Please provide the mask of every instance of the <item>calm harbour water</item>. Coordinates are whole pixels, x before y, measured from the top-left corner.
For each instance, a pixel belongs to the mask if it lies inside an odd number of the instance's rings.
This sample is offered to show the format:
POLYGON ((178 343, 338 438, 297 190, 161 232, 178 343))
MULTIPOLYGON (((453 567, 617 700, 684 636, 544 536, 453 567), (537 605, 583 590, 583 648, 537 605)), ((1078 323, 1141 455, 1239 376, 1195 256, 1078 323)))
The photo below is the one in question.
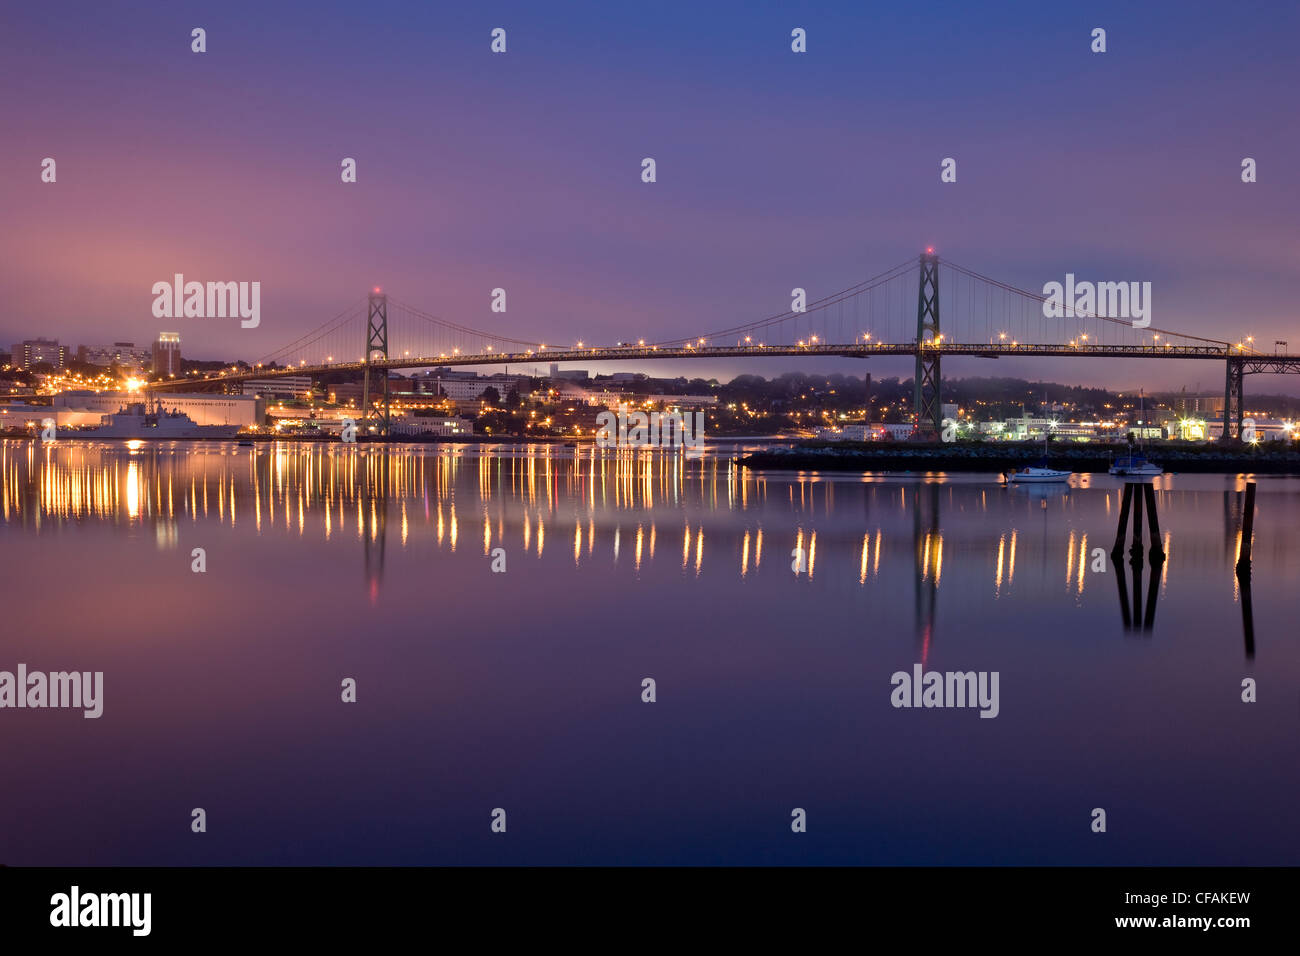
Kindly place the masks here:
POLYGON ((1248 628, 1234 566, 1240 545, 1242 476, 1166 476, 1155 483, 1166 562, 1154 568, 1093 571, 1093 551, 1112 547, 1122 485, 1104 475, 1076 477, 1071 488, 1005 488, 994 475, 831 475, 744 472, 727 459, 554 447, 503 447, 72 443, 0 445, 5 623, 0 669, 103 671, 104 716, 92 721, 71 710, 0 709, 0 863, 12 865, 145 864, 1294 864, 1300 861, 1300 825, 1294 816, 1300 683, 1295 585, 1300 569, 1300 479, 1259 478, 1248 628), (922 662, 927 670, 1000 672, 1000 711, 892 708, 890 675, 922 662), (807 833, 791 833, 791 809, 807 810, 807 833), (193 807, 206 809, 207 833, 190 832, 193 807), (342 679, 357 680, 357 703, 340 701, 342 679), (1241 702, 1244 678, 1258 681, 1258 703, 1241 702), (1094 807, 1107 810, 1107 833, 1090 831, 1094 807), (496 807, 507 811, 507 833, 489 831, 496 807), (656 702, 641 701, 644 677, 656 680, 656 702), (205 550, 206 573, 191 571, 194 548, 205 550), (792 572, 793 549, 806 554, 805 571, 792 572), (496 548, 504 549, 505 573, 491 570, 496 548))

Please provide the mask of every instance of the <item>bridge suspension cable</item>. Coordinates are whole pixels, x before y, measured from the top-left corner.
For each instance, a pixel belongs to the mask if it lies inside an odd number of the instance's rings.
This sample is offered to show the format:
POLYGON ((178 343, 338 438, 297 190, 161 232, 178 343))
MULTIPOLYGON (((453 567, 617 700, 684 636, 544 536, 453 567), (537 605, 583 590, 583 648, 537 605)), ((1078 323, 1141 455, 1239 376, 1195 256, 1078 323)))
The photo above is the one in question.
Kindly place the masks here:
MULTIPOLYGON (((285 356, 292 351, 298 351, 321 340, 332 333, 339 331, 344 323, 351 319, 358 318, 363 314, 366 306, 366 297, 360 297, 343 311, 314 330, 262 357, 255 365, 266 365, 274 361, 284 363, 285 356)), ((343 352, 339 354, 351 354, 343 352)))
MULTIPOLYGON (((1047 295, 1026 290, 990 277, 948 260, 942 260, 943 265, 957 273, 1043 304, 1050 299, 1047 295)), ((1092 319, 1108 322, 1118 326, 1133 328, 1131 320, 1103 315, 1097 313, 1079 310, 1066 303, 1061 303, 1069 317, 1092 319)), ((1148 326, 1143 327, 1143 331, 1156 334, 1167 335, 1229 347, 1231 342, 1168 330, 1161 328, 1148 326)))
POLYGON ((773 326, 819 311, 881 286, 916 268, 916 259, 910 258, 888 270, 845 289, 809 303, 801 313, 791 310, 762 319, 714 331, 703 335, 660 341, 652 344, 662 347, 677 347, 696 342, 700 338, 709 339, 746 333, 773 326))
POLYGON ((511 337, 458 324, 429 313, 390 297, 389 302, 414 317, 418 318, 434 326, 453 332, 481 338, 491 344, 502 342, 536 348, 540 347, 540 343, 511 337))

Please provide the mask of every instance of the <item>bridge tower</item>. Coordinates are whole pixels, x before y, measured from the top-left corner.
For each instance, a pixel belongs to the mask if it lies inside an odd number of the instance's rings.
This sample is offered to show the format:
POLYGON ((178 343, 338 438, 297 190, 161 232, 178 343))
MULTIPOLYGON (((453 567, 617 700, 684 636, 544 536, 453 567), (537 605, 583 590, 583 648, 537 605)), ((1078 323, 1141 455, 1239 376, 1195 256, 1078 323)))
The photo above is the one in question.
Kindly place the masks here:
POLYGON ((940 360, 939 257, 928 250, 920 255, 920 274, 919 281, 913 406, 917 416, 917 428, 920 433, 932 437, 942 432, 942 416, 940 360))
POLYGON ((1224 409, 1224 424, 1221 441, 1225 443, 1240 438, 1243 419, 1243 395, 1244 359, 1228 357, 1227 362, 1224 409))
POLYGON ((361 423, 364 434, 373 425, 380 435, 388 437, 390 423, 388 370, 386 365, 374 370, 383 377, 383 412, 370 406, 370 386, 374 356, 378 352, 383 360, 389 359, 387 315, 387 296, 377 290, 369 295, 368 322, 365 349, 361 423))

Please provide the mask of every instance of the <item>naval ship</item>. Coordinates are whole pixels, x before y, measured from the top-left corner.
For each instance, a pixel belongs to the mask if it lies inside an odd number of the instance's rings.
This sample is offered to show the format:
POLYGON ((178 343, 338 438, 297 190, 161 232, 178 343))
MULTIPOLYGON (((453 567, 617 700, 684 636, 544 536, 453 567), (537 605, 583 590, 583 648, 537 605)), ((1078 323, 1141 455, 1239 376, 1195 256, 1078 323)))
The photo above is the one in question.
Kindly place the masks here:
MULTIPOLYGON (((187 415, 177 410, 165 410, 159 405, 151 409, 143 402, 125 404, 117 413, 102 416, 100 427, 85 431, 76 436, 96 440, 105 438, 170 440, 175 439, 226 439, 236 437, 239 425, 198 425, 187 415)), ((64 436, 71 437, 78 433, 64 432, 64 436)))

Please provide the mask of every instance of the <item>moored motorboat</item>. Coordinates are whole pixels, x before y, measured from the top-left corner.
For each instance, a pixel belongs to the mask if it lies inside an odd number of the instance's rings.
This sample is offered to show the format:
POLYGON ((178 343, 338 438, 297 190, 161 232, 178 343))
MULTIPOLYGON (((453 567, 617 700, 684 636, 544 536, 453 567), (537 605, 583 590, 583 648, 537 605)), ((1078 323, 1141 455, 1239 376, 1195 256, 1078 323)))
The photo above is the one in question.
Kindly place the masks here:
POLYGON ((1108 469, 1109 474, 1117 476, 1136 478, 1156 477, 1163 474, 1163 468, 1150 462, 1140 455, 1128 455, 1115 460, 1108 469))

